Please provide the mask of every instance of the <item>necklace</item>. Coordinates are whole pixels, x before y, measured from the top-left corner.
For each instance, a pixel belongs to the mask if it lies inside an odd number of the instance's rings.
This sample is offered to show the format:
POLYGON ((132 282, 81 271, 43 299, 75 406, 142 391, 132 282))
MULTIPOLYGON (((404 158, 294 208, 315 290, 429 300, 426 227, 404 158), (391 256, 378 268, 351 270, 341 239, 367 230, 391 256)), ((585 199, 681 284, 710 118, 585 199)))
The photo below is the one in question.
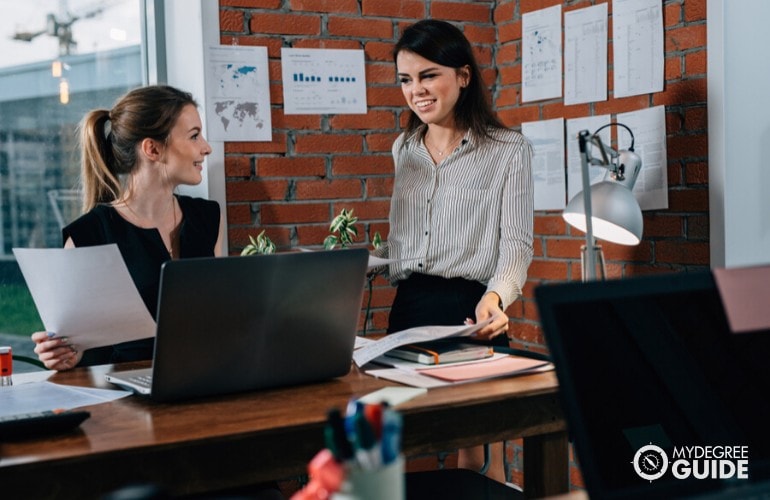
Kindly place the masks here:
MULTIPOLYGON (((171 204, 160 218, 165 218, 170 208, 172 212, 173 221, 169 235, 169 242, 167 245, 161 234, 161 239, 167 251, 172 258, 174 257, 174 241, 176 233, 177 222, 175 197, 172 195, 171 200, 171 204)), ((135 220, 141 224, 143 221, 146 225, 157 228, 160 234, 159 224, 157 224, 146 217, 139 215, 126 200, 124 200, 118 203, 118 206, 123 205, 130 212, 135 220)))
POLYGON ((442 149, 439 149, 434 145, 429 144, 426 134, 426 140, 425 142, 429 149, 433 149, 438 155, 439 157, 443 157, 444 153, 448 150, 452 150, 452 148, 463 136, 463 134, 459 133, 442 149))

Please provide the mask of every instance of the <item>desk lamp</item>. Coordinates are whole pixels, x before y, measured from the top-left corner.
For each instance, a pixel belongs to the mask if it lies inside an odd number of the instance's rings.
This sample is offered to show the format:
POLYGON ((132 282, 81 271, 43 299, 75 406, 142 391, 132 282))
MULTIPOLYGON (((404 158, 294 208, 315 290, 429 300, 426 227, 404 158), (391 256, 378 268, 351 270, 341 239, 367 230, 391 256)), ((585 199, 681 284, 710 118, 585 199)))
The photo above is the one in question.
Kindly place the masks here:
POLYGON ((598 262, 602 279, 605 275, 604 259, 600 244, 596 244, 595 238, 625 245, 637 245, 641 240, 643 225, 641 209, 632 191, 642 165, 641 158, 634 151, 634 135, 627 126, 617 122, 601 126, 592 136, 588 130, 580 131, 578 135, 583 191, 572 198, 563 212, 563 218, 568 224, 585 233, 585 245, 581 246, 582 281, 588 281, 597 279, 596 268, 598 262), (598 134, 602 129, 613 125, 625 128, 631 136, 631 144, 628 150, 617 151, 604 144, 598 134), (599 166, 608 169, 602 181, 590 186, 589 175, 589 165, 599 166), (600 158, 594 157, 591 150, 594 145, 600 152, 600 158))

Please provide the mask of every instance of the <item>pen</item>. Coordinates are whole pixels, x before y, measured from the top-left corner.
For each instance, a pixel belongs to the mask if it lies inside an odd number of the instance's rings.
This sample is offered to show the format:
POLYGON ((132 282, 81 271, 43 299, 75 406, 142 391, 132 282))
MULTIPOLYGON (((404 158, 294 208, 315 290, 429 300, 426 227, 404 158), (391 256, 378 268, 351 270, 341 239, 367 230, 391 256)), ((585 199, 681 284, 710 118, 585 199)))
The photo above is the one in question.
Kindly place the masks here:
POLYGON ((330 410, 327 415, 327 425, 325 429, 325 439, 327 448, 331 451, 336 459, 340 462, 346 463, 351 461, 354 457, 353 447, 347 437, 342 416, 339 410, 335 408, 330 410))
POLYGON ((383 410, 383 414, 382 418, 383 422, 382 437, 381 445, 382 451, 382 461, 386 465, 394 461, 400 453, 402 425, 402 415, 391 408, 387 406, 383 410))
POLYGON ((382 455, 381 448, 375 437, 374 431, 362 411, 355 415, 354 419, 356 442, 355 457, 362 468, 371 470, 380 467, 382 460, 382 455))
POLYGON ((382 420, 383 406, 380 402, 375 404, 366 404, 364 407, 364 413, 366 418, 373 430, 376 439, 380 440, 382 436, 382 420))

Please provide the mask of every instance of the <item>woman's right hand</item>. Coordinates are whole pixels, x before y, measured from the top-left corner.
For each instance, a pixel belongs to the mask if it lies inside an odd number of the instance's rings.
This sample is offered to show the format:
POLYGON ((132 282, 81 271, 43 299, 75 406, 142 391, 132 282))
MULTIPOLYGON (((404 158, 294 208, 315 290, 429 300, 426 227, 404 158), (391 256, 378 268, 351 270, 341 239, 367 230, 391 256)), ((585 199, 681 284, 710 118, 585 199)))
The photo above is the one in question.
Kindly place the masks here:
POLYGON ((36 344, 34 351, 47 369, 61 371, 71 369, 75 367, 82 357, 82 353, 78 352, 69 342, 68 337, 57 337, 53 333, 42 331, 31 334, 32 341, 36 344))

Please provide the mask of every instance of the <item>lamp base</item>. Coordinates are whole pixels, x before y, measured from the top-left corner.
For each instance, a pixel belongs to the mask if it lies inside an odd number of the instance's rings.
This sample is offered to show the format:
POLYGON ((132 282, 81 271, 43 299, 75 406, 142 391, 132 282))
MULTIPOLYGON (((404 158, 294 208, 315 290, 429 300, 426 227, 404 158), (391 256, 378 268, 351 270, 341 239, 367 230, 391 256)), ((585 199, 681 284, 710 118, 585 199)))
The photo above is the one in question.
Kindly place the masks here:
POLYGON ((586 245, 581 245, 581 263, 582 281, 604 280, 606 277, 606 270, 604 257, 601 245, 595 244, 589 249, 586 245), (588 256, 588 252, 593 252, 595 265, 594 269, 587 263, 591 261, 588 256))

